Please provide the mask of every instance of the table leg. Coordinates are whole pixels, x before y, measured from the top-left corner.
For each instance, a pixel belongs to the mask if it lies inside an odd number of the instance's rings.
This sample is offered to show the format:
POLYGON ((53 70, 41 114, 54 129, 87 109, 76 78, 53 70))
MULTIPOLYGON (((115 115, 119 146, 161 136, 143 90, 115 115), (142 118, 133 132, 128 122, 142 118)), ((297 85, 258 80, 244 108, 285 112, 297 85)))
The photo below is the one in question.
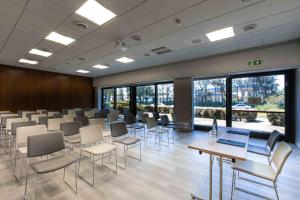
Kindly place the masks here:
POLYGON ((213 161, 213 157, 210 153, 210 170, 209 175, 210 173, 209 188, 209 200, 212 200, 212 175, 213 177, 212 173, 213 161))
POLYGON ((222 175, 223 171, 223 165, 222 167, 223 161, 222 163, 223 159, 222 156, 220 156, 219 161, 219 200, 222 200, 222 177, 223 173, 222 175))

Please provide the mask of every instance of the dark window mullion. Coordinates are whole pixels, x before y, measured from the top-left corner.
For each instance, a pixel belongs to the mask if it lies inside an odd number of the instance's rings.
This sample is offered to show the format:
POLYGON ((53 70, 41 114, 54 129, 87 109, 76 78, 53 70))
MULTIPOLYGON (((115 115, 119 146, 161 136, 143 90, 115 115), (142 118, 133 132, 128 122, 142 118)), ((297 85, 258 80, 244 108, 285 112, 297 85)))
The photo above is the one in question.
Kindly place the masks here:
POLYGON ((231 77, 227 77, 226 80, 226 125, 227 127, 231 127, 232 125, 232 79, 231 77))

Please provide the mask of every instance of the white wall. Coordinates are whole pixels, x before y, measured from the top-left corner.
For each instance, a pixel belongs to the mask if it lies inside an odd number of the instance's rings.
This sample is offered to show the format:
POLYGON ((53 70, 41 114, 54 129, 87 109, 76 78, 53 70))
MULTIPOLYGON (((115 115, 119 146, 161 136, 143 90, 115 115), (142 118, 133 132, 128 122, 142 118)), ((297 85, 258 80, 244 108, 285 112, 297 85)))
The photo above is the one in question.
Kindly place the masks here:
POLYGON ((187 61, 163 65, 155 67, 146 68, 139 70, 101 77, 94 79, 94 86, 99 87, 116 86, 125 84, 140 83, 167 80, 174 80, 175 78, 190 77, 201 77, 226 74, 231 73, 237 73, 261 70, 270 70, 282 67, 287 67, 300 65, 300 48, 299 43, 292 43, 268 48, 245 51, 222 55, 203 58, 187 61), (248 67, 248 61, 254 58, 261 58, 265 61, 260 67, 248 67))
POLYGON ((296 143, 299 148, 300 146, 300 104, 299 106, 300 98, 300 70, 299 67, 296 71, 296 103, 295 101, 296 107, 296 123, 295 121, 296 127, 295 126, 296 133, 296 143))

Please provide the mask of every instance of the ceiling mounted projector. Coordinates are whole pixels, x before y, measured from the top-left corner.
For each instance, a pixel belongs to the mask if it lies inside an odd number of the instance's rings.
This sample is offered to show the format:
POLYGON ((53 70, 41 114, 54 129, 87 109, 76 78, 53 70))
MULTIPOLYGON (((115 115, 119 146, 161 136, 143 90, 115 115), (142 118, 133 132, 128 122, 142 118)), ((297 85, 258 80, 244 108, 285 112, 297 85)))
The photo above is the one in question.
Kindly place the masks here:
POLYGON ((124 51, 127 51, 129 47, 127 43, 125 43, 122 39, 118 39, 115 43, 114 47, 117 49, 124 51))

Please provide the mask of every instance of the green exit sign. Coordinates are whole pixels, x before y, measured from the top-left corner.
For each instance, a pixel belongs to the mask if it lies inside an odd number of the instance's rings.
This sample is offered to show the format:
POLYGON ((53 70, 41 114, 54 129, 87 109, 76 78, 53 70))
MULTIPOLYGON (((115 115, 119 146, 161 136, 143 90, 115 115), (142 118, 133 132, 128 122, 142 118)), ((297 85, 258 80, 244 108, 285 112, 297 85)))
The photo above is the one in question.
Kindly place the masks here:
POLYGON ((248 64, 250 66, 257 66, 263 64, 263 59, 253 59, 249 61, 248 64))

